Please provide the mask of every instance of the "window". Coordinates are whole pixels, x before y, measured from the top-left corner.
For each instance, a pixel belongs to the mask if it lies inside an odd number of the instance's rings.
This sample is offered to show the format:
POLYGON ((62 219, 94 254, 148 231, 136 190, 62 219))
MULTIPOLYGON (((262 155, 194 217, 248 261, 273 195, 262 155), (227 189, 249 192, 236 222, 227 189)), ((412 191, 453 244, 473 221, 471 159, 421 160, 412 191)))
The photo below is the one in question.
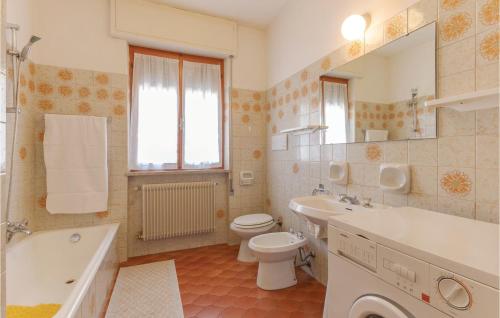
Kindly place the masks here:
POLYGON ((328 129, 323 132, 323 144, 339 143, 343 143, 347 142, 349 136, 348 135, 348 80, 339 78, 324 76, 320 77, 322 93, 322 124, 328 126, 328 129))
POLYGON ((223 168, 223 112, 224 106, 223 95, 223 60, 219 59, 188 55, 130 46, 131 98, 130 157, 130 169, 135 170, 200 169, 223 168))

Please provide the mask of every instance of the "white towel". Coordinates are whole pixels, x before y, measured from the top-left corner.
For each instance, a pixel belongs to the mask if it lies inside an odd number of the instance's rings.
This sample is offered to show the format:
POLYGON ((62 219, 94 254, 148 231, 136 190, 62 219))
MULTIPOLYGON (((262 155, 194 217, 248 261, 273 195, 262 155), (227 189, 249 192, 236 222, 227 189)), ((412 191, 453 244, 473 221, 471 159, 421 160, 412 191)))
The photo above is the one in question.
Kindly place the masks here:
POLYGON ((51 214, 62 213, 88 213, 106 211, 108 198, 108 181, 106 127, 106 118, 102 117, 63 115, 45 114, 44 155, 47 179, 47 199, 46 208, 51 214))
POLYGON ((366 142, 383 141, 387 141, 388 139, 388 130, 375 130, 368 129, 366 132, 365 140, 366 142))

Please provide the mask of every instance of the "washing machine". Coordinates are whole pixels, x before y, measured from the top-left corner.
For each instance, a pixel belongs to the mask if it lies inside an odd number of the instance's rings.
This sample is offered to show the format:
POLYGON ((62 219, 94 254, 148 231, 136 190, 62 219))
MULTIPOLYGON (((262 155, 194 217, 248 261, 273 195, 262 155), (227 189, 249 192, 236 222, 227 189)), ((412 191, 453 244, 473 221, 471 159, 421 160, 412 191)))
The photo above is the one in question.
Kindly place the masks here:
POLYGON ((328 283, 324 317, 331 318, 498 318, 499 314, 498 225, 438 213, 419 209, 405 207, 371 212, 367 214, 351 214, 331 218, 328 227, 328 283))

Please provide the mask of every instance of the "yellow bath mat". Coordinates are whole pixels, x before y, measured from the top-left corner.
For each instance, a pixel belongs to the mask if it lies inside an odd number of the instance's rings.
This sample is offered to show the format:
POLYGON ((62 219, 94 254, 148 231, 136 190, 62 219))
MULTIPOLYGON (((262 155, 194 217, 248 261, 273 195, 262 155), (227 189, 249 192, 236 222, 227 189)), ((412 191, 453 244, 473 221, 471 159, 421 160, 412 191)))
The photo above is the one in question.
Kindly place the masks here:
POLYGON ((58 311, 62 306, 59 304, 42 304, 35 306, 23 306, 7 305, 7 318, 31 318, 35 317, 40 318, 52 318, 58 311))

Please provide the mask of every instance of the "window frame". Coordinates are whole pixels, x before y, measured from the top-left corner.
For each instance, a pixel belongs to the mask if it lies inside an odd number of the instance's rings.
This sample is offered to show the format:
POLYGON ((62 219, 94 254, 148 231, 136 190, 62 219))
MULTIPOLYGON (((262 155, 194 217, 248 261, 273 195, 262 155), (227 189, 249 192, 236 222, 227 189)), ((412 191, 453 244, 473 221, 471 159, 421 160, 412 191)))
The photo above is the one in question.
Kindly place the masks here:
MULTIPOLYGON (((325 82, 331 82, 339 84, 345 84, 347 88, 347 101, 348 103, 347 107, 349 107, 349 79, 325 75, 321 75, 319 79, 320 80, 321 90, 321 103, 320 107, 321 119, 321 124, 325 126, 325 107, 324 86, 325 82)), ((324 132, 321 135, 321 144, 326 144, 326 131, 322 131, 324 132)))
POLYGON ((135 53, 155 56, 179 60, 178 71, 179 75, 178 96, 178 117, 177 121, 178 125, 177 129, 178 133, 177 139, 177 167, 172 169, 149 169, 139 170, 135 169, 130 171, 194 171, 217 170, 223 170, 225 166, 225 108, 224 66, 224 59, 195 55, 162 50, 132 45, 129 45, 129 75, 130 101, 132 101, 133 79, 134 57, 135 53), (220 69, 221 80, 220 87, 220 112, 221 128, 219 132, 221 141, 220 158, 220 166, 214 167, 197 169, 191 168, 183 168, 184 159, 183 156, 184 117, 183 110, 184 97, 183 76, 183 61, 187 61, 199 63, 219 65, 220 69))

